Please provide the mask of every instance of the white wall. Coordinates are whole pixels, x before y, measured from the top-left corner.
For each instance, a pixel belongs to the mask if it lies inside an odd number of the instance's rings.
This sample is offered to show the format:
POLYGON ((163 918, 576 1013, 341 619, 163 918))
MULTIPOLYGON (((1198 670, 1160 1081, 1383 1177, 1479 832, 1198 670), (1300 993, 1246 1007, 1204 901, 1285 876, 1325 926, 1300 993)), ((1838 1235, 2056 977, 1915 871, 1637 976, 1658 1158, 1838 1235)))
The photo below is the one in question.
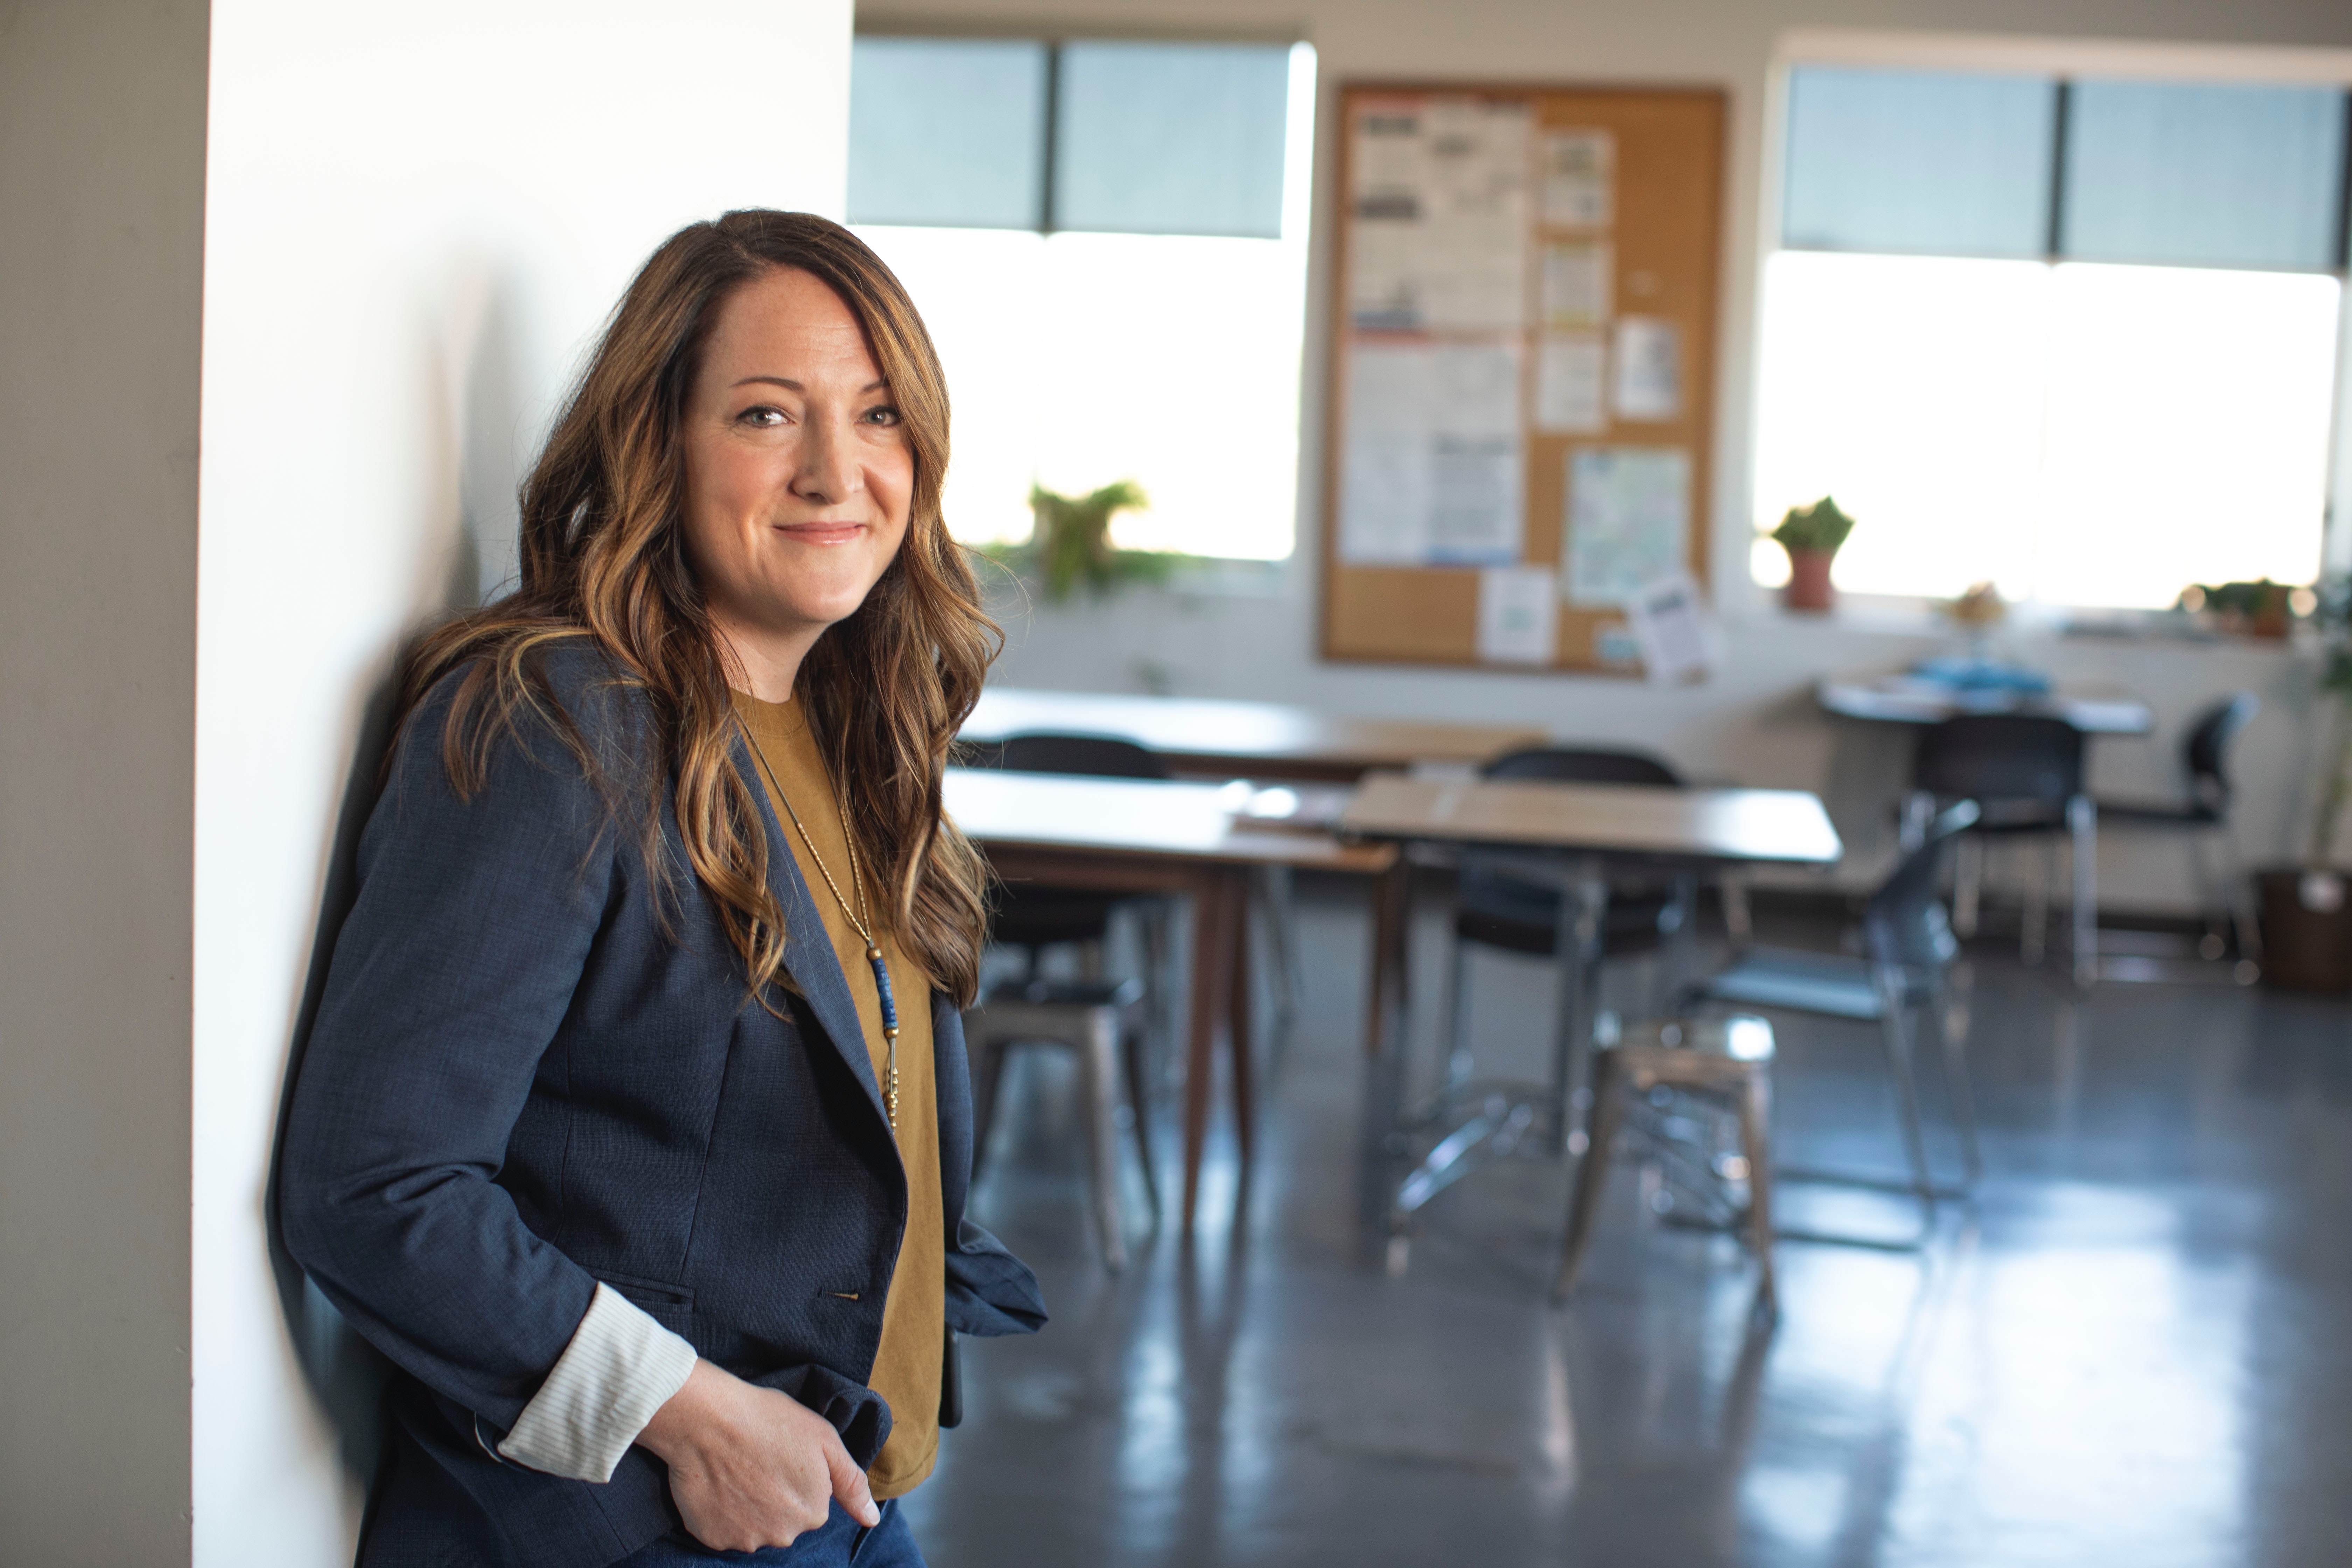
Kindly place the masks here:
POLYGON ((0 5, 0 1563, 94 1568, 185 1561, 188 1537, 188 1090, 191 758, 206 8, 202 0, 0 5))
POLYGON ((218 0, 214 8, 205 269, 200 582, 196 636, 193 1352, 194 1560, 224 1568, 316 1567, 350 1561, 369 1433, 337 1429, 361 1409, 365 1377, 330 1315, 273 1266, 265 1244, 264 1192, 283 1077, 311 971, 313 927, 333 891, 345 787, 396 644, 426 614, 475 597, 510 568, 515 482, 575 361, 650 248, 682 223, 744 205, 841 212, 845 165, 848 0, 718 0, 652 7, 613 0, 416 0, 387 7, 290 0, 218 0))
MULTIPOLYGON (((2177 0, 1660 0, 1573 5, 1545 0, 1298 0, 1275 14, 1248 0, 863 0, 861 17, 901 22, 1015 18, 1073 29, 1261 33, 1270 22, 1294 23, 1317 50, 1321 92, 1300 504, 1302 553, 1271 593, 1240 596, 1143 592, 1112 610, 1053 610, 1020 616, 997 681, 1078 689, 1143 689, 1147 669, 1182 693, 1307 702, 1340 710, 1474 719, 1532 719, 1570 736, 1649 744, 1701 776, 1823 789, 1853 849, 1848 879, 1867 880, 1878 867, 1886 795, 1903 767, 1902 738, 1824 720, 1804 695, 1822 673, 1892 668, 1937 644, 1924 619, 1818 623, 1782 616, 1746 577, 1755 289, 1768 88, 1777 43, 1794 29, 1874 28, 2084 39, 2344 47, 2352 45, 2352 8, 2336 0, 2247 0, 2228 6, 2177 0), (1706 687, 1665 693, 1615 679, 1465 673, 1321 663, 1315 656, 1323 367, 1327 364, 1336 90, 1349 79, 1699 83, 1727 88, 1731 103, 1713 513, 1714 578, 1729 627, 1725 671, 1706 687)), ((2026 649, 2066 679, 2120 679, 2153 700, 2164 726, 2153 742, 2101 742, 2092 762, 2099 788, 2170 791, 2180 721, 2209 697, 2242 687, 2261 692, 2268 707, 2242 746, 2241 847, 2256 858, 2283 855, 2296 836, 2307 699, 2306 674, 2280 650, 2242 646, 2220 650, 2028 637, 2026 649)), ((2184 909, 2192 892, 2179 847, 2112 838, 2102 847, 2103 894, 2112 906, 2184 909)))

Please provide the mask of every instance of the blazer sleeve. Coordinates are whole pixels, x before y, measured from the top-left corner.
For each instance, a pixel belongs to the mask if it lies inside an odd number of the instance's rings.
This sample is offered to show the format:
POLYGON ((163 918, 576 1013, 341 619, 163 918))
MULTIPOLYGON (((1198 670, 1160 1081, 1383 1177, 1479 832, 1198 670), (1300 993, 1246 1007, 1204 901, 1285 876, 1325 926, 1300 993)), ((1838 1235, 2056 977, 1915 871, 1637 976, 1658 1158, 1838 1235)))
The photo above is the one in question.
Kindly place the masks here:
POLYGON ((480 790, 460 800, 443 766, 441 741, 454 675, 419 707, 398 742, 385 788, 361 839, 357 900, 340 933, 290 1110, 280 1184, 282 1234, 293 1257, 367 1339, 426 1385, 503 1429, 511 1427, 584 1320, 596 1288, 591 1276, 528 1227, 496 1176, 541 1058, 565 1015, 616 886, 617 825, 597 783, 545 719, 526 715, 521 735, 500 743, 480 790))

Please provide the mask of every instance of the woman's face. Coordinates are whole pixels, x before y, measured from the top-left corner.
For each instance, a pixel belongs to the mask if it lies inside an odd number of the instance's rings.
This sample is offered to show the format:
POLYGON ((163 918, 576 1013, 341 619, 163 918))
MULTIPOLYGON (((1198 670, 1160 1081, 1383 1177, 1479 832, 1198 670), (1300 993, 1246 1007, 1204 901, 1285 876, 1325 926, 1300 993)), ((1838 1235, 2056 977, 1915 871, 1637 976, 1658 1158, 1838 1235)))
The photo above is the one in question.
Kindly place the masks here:
POLYGON ((824 629, 855 612, 894 557, 907 532, 913 481, 913 456, 895 403, 855 314, 829 287, 806 271, 779 268, 741 286, 722 301, 685 411, 686 546, 709 609, 731 639, 794 661, 824 629))

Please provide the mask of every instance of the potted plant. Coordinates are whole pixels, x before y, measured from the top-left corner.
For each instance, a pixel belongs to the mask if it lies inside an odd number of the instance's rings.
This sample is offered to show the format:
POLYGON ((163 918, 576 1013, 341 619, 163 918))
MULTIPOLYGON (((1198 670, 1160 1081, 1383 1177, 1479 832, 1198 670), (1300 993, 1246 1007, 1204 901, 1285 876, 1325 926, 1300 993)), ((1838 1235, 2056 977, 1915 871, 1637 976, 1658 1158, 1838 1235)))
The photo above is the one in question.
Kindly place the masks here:
POLYGON ((1065 496, 1034 485, 1030 499, 1034 522, 1030 539, 1018 544, 987 546, 982 552, 1037 584, 1048 602, 1060 603, 1082 587, 1094 595, 1103 595, 1130 583, 1162 581, 1181 556, 1171 552, 1123 550, 1111 542, 1108 529, 1119 512, 1145 508, 1149 503, 1139 485, 1123 479, 1080 497, 1065 496))
POLYGON ((2336 861, 2340 823, 2352 795, 2352 578, 2337 578, 2321 586, 2308 618, 2322 640, 2314 695, 2314 718, 2327 728, 2315 753, 2314 813, 2303 863, 2262 870, 2257 875, 2264 979, 2284 987, 2340 993, 2352 988, 2352 879, 2336 861))
POLYGON ((1769 535, 1787 551, 1791 575, 1784 591, 1784 605, 1790 610, 1818 613, 1829 611, 1834 603, 1831 570, 1834 555, 1851 532, 1855 521, 1837 507, 1832 498, 1826 496, 1809 506, 1791 508, 1769 535))

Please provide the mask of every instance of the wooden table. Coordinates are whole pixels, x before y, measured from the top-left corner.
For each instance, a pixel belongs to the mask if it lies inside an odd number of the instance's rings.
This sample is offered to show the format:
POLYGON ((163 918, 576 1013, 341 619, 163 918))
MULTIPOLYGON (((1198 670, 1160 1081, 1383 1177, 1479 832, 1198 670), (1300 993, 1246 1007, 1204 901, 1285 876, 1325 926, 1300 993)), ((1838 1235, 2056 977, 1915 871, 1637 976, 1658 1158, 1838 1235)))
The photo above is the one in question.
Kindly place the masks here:
POLYGON ((985 689, 960 738, 982 743, 1025 732, 1099 734, 1127 739, 1165 756, 1181 774, 1350 782, 1375 769, 1405 769, 1419 762, 1475 764, 1512 750, 1550 743, 1547 731, 1536 726, 1490 726, 1356 718, 1272 703, 1075 693, 1009 688, 985 689))
POLYGON ((2088 734, 2146 735, 2155 728, 2153 708, 2126 689, 2108 683, 2069 684, 2041 694, 1997 690, 1959 690, 1948 686, 1898 674, 1824 679, 1816 689, 1816 701, 1825 710, 1843 717, 1873 721, 1928 725, 1964 713, 2021 713, 2061 718, 2088 734))
MULTIPOLYGON (((1402 918, 1402 854, 1393 845, 1341 843, 1326 835, 1255 827, 1232 815, 1233 799, 1216 785, 949 769, 944 785, 947 812, 1004 879, 1106 890, 1187 895, 1194 901, 1181 1226, 1192 1230, 1209 1116, 1217 1028, 1224 1024, 1233 1058, 1237 1141, 1244 1173, 1252 1159, 1254 1119, 1247 916, 1251 870, 1268 866, 1341 871, 1375 879, 1372 994, 1376 1000, 1395 987, 1380 961, 1400 945, 1391 925, 1402 918)), ((1380 1026, 1379 1007, 1373 1006, 1367 1033, 1380 1026)))
MULTIPOLYGON (((1612 869, 1643 868, 1684 873, 1770 865, 1827 868, 1843 850, 1820 799, 1808 792, 1757 789, 1673 789, 1540 781, 1433 781, 1376 773, 1360 785, 1340 819, 1341 832, 1362 840, 1507 851, 1511 874, 1560 889, 1559 1017, 1550 1082, 1534 1092, 1495 1097, 1507 1103, 1482 1109, 1447 1133, 1397 1189, 1388 1217, 1401 1245, 1403 1224, 1431 1197, 1487 1159, 1507 1152, 1546 1113, 1563 1148, 1579 1152, 1573 1110, 1590 1035, 1590 1009, 1612 869)), ((1382 953, 1375 968, 1391 986, 1377 999, 1382 1034, 1401 1044, 1402 953, 1382 953)), ((1371 1097, 1373 1113, 1395 1128, 1401 1110, 1402 1049, 1388 1049, 1382 1091, 1371 1097)), ((1401 918, 1383 925, 1391 941, 1401 941, 1401 918)))

